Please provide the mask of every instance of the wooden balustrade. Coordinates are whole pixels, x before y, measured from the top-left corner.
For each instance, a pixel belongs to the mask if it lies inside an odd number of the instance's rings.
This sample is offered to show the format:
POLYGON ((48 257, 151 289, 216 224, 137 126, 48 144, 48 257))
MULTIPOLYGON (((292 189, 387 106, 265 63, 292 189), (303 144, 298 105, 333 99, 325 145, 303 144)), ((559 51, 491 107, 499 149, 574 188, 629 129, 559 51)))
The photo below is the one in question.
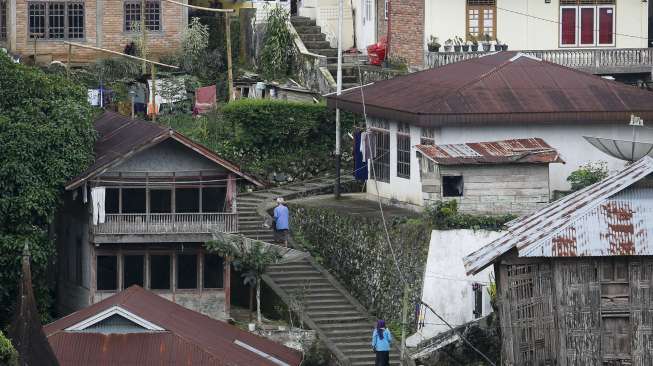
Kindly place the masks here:
POLYGON ((229 233, 234 233, 238 232, 238 220, 237 213, 152 213, 148 214, 106 214, 104 223, 92 226, 94 234, 183 234, 210 233, 213 231, 217 231, 229 233))
MULTIPOLYGON (((650 72, 653 67, 653 48, 616 48, 614 49, 566 49, 544 50, 532 50, 518 51, 524 54, 536 57, 550 62, 596 74, 627 73, 641 73, 650 72)), ((427 52, 425 59, 426 66, 431 69, 449 64, 486 55, 491 52, 427 52)))

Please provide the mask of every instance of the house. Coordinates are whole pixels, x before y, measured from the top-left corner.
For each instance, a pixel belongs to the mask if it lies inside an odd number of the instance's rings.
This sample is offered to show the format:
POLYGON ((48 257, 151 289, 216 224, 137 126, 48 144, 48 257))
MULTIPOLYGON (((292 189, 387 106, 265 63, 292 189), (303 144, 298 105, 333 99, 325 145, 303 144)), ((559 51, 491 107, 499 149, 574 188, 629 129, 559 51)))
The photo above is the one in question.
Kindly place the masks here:
POLYGON ((651 290, 653 286, 653 260, 650 239, 653 234, 653 222, 650 214, 653 210, 653 158, 645 157, 620 172, 584 189, 569 195, 530 215, 511 222, 503 235, 463 259, 467 274, 474 274, 493 264, 496 276, 497 298, 502 333, 502 359, 504 365, 534 365, 545 364, 568 365, 650 365, 653 361, 653 302, 651 290))
MULTIPOLYGON (((54 60, 67 61, 68 46, 62 41, 69 41, 122 52, 128 44, 136 40, 141 21, 141 0, 109 1, 94 0, 56 1, 0 0, 0 47, 5 47, 10 52, 25 57, 37 55, 37 61, 46 62, 54 60)), ((144 10, 148 49, 151 54, 158 55, 170 52, 179 46, 182 38, 182 33, 188 23, 187 8, 162 0, 147 0, 144 10)), ((74 48, 74 62, 87 62, 103 56, 100 52, 88 49, 74 48)))
POLYGON ((229 262, 224 258, 204 251, 203 243, 212 239, 212 232, 238 232, 237 191, 247 185, 258 186, 262 184, 213 152, 173 130, 154 123, 130 119, 114 112, 105 112, 94 121, 98 136, 94 147, 95 159, 86 170, 66 184, 64 204, 57 216, 56 225, 57 245, 59 256, 58 306, 60 313, 68 313, 105 299, 133 285, 139 285, 175 302, 215 318, 223 319, 229 317, 230 281, 229 262))
POLYGON ((555 50, 561 62, 571 62, 563 58, 574 55, 575 62, 584 57, 578 49, 593 49, 605 55, 614 54, 613 50, 648 47, 648 28, 649 6, 647 1, 614 0, 424 0, 392 1, 377 0, 376 5, 379 23, 385 25, 378 28, 377 36, 386 35, 390 41, 390 55, 404 58, 413 66, 423 66, 427 42, 431 36, 438 37, 441 44, 458 36, 466 41, 488 34, 492 40, 498 39, 514 50, 555 50), (379 14, 388 14, 383 19, 379 14))
MULTIPOLYGON (((416 145, 422 144, 423 140, 435 145, 458 144, 482 141, 495 141, 539 137, 564 158, 566 164, 554 164, 549 167, 550 191, 567 190, 569 186, 566 180, 570 173, 587 162, 607 161, 610 170, 623 168, 623 162, 606 156, 583 139, 585 135, 629 140, 633 139, 633 127, 627 126, 633 113, 647 121, 653 119, 653 93, 516 52, 507 51, 406 75, 345 91, 340 96, 328 95, 328 107, 363 114, 361 95, 364 95, 367 125, 375 134, 376 156, 374 162, 377 179, 368 181, 368 193, 376 195, 377 190, 382 197, 420 206, 424 204, 416 145)), ((639 141, 653 140, 653 131, 647 128, 635 130, 639 141)))
POLYGON ((179 305, 139 286, 134 285, 103 300, 44 326, 45 334, 61 366, 104 365, 225 365, 260 366, 274 365, 297 366, 303 361, 301 353, 240 329, 225 322, 213 319, 179 305))
POLYGON ((445 200, 457 200, 459 211, 487 214, 522 214, 529 213, 549 202, 549 164, 563 162, 556 150, 538 138, 475 143, 435 145, 416 145, 417 156, 420 161, 421 190, 424 206, 445 200))

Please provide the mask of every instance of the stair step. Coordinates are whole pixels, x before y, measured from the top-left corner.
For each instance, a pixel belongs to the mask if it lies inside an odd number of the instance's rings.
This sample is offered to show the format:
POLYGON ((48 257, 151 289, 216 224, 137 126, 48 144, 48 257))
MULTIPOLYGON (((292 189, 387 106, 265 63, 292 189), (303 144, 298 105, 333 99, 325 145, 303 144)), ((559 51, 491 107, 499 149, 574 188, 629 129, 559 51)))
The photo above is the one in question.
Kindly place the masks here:
POLYGON ((302 33, 304 34, 299 34, 301 40, 305 42, 320 41, 325 41, 326 39, 326 35, 322 33, 318 33, 314 34, 302 33))
POLYGON ((318 316, 311 315, 311 319, 315 321, 316 323, 320 324, 320 328, 324 325, 329 325, 336 324, 344 326, 349 326, 349 323, 356 322, 367 321, 367 318, 359 314, 357 315, 346 315, 334 315, 318 317, 318 316))
POLYGON ((312 25, 297 25, 299 26, 295 26, 295 30, 300 34, 307 33, 305 34, 310 34, 323 33, 321 32, 321 28, 320 26, 312 25))
POLYGON ((310 18, 306 17, 291 17, 291 22, 294 26, 309 25, 314 26, 316 23, 316 21, 310 18))
POLYGON ((344 83, 343 81, 342 88, 344 90, 349 89, 351 88, 358 87, 361 85, 358 83, 344 83))
POLYGON ((326 331, 337 330, 349 330, 353 332, 366 333, 370 333, 374 328, 373 324, 364 320, 359 320, 357 321, 352 321, 336 323, 323 323, 319 325, 321 329, 326 331))
MULTIPOLYGON (((309 276, 322 277, 321 271, 313 270, 301 270, 279 271, 275 269, 272 271, 268 271, 270 275, 275 278, 280 277, 284 277, 288 278, 309 276)), ((305 280, 301 282, 306 282, 305 280)))
POLYGON ((350 75, 346 76, 343 76, 342 79, 343 83, 358 83, 358 75, 350 75))
POLYGON ((300 278, 293 277, 279 276, 271 276, 275 282, 279 284, 288 283, 304 283, 307 281, 311 281, 323 279, 323 277, 318 275, 313 275, 309 276, 300 278))
POLYGON ((308 313, 310 317, 321 318, 329 317, 346 316, 360 316, 360 312, 358 312, 353 306, 349 309, 341 309, 340 311, 328 310, 321 310, 307 309, 307 313, 308 313))
POLYGON ((304 44, 305 45, 307 49, 331 49, 331 43, 325 40, 320 40, 322 41, 305 41, 304 44))
POLYGON ((346 298, 342 297, 338 299, 320 299, 312 298, 306 299, 305 304, 307 309, 326 309, 338 307, 339 308, 348 308, 352 306, 350 302, 346 300, 346 298))
POLYGON ((312 53, 321 55, 329 57, 337 57, 337 49, 330 48, 312 49, 307 49, 312 53))
POLYGON ((320 328, 331 338, 337 339, 338 337, 342 337, 342 339, 370 340, 373 328, 373 325, 369 324, 368 330, 348 327, 343 328, 333 327, 330 328, 320 325, 320 328))

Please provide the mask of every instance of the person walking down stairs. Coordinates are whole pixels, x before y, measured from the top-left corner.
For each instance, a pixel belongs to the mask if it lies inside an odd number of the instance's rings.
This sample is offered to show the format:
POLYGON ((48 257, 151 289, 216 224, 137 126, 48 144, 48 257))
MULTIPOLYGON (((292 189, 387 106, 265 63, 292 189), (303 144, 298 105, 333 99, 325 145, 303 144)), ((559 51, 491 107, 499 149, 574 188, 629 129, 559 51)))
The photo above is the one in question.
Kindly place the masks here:
POLYGON ((384 320, 378 320, 377 327, 373 330, 372 339, 372 347, 376 355, 375 366, 389 366, 389 353, 391 346, 392 340, 392 336, 390 332, 386 329, 384 320))
POLYGON ((277 201, 277 206, 274 210, 274 238, 277 243, 281 244, 288 245, 289 229, 289 212, 287 206, 285 206, 283 197, 279 197, 276 201, 277 201))

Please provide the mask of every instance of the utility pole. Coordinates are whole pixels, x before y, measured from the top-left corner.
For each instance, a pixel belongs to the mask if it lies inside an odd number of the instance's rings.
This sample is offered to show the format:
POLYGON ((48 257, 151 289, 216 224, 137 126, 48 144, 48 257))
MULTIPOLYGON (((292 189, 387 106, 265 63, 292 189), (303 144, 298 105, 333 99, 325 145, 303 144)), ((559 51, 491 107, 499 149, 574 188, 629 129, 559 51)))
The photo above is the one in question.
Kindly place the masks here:
POLYGON ((233 101, 234 96, 233 93, 233 82, 232 59, 231 37, 230 30, 230 14, 225 12, 224 14, 225 18, 225 31, 226 41, 227 63, 227 70, 228 92, 228 100, 229 102, 233 101))
MULTIPOLYGON (((340 109, 336 107, 336 140, 335 155, 336 175, 334 191, 336 199, 340 197, 341 166, 341 136, 340 113, 340 109)), ((337 58, 338 56, 337 67, 337 93, 338 98, 341 94, 342 90, 342 27, 344 7, 343 0, 339 0, 338 5, 338 51, 337 58)))
MULTIPOLYGON (((147 46, 146 29, 145 12, 146 2, 145 0, 141 0, 140 15, 140 28, 142 40, 141 43, 141 57, 146 60, 147 57, 147 46)), ((143 60, 142 65, 142 75, 147 75, 147 62, 143 60)))
POLYGON ((405 361, 406 351, 406 332, 408 316, 409 296, 409 286, 406 282, 404 285, 404 289, 402 303, 402 317, 401 340, 401 351, 400 358, 403 366, 405 361))

